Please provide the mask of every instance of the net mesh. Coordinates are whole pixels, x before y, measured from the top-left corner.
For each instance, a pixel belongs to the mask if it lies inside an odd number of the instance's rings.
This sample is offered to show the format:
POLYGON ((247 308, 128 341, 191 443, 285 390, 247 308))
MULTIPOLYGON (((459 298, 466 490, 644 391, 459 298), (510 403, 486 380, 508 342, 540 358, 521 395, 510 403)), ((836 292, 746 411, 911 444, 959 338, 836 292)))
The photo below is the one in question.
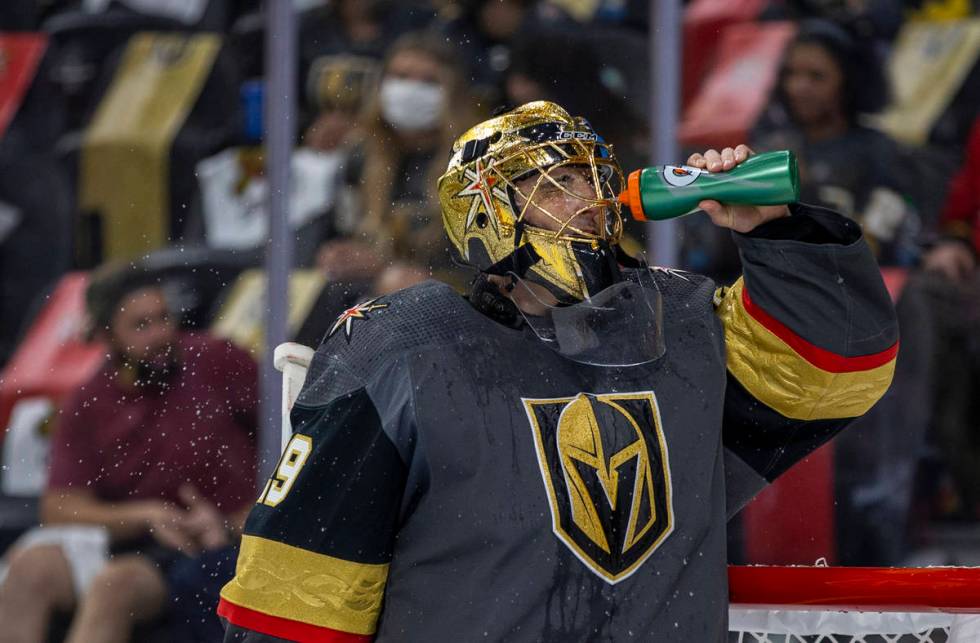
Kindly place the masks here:
POLYGON ((962 643, 966 641, 977 641, 978 630, 970 628, 967 616, 940 613, 860 612, 846 612, 826 610, 796 611, 741 609, 733 608, 730 612, 729 643, 962 643))
POLYGON ((767 633, 739 632, 730 634, 729 643, 946 643, 949 639, 949 628, 934 628, 920 632, 904 634, 872 634, 855 636, 834 634, 818 635, 778 635, 767 633))
POLYGON ((736 567, 729 570, 732 605, 729 614, 729 643, 980 643, 980 568, 876 568, 810 567, 736 567))

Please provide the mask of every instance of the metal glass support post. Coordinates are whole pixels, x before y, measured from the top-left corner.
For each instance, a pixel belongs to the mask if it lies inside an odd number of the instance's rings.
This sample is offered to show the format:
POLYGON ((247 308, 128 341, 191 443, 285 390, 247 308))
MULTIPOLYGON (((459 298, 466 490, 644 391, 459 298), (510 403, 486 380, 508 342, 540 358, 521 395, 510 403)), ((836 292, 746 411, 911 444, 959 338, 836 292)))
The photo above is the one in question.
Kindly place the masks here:
POLYGON ((281 375, 274 369, 273 352, 276 346, 287 340, 288 294, 289 275, 292 265, 292 246, 288 221, 290 166, 296 121, 296 20, 292 1, 273 0, 266 3, 265 59, 266 90, 263 104, 265 129, 266 174, 268 182, 269 241, 266 252, 266 268, 267 282, 265 340, 260 373, 259 485, 264 484, 277 462, 281 451, 280 422, 281 375))
MULTIPOLYGON (((649 62, 651 94, 650 117, 650 166, 678 162, 677 128, 679 108, 681 57, 681 23, 682 5, 681 0, 650 0, 650 58, 649 62)), ((679 258, 679 224, 675 218, 653 224, 647 235, 647 250, 651 264, 672 267, 677 266, 679 258)))

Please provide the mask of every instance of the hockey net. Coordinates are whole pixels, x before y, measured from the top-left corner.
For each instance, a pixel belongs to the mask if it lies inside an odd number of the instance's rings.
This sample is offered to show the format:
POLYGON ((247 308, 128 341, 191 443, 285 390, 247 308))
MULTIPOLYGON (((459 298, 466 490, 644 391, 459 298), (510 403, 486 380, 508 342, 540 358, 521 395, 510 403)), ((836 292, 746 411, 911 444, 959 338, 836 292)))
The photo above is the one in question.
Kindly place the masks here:
POLYGON ((730 600, 729 643, 980 643, 980 568, 948 567, 918 568, 795 567, 733 566, 729 568, 730 600))

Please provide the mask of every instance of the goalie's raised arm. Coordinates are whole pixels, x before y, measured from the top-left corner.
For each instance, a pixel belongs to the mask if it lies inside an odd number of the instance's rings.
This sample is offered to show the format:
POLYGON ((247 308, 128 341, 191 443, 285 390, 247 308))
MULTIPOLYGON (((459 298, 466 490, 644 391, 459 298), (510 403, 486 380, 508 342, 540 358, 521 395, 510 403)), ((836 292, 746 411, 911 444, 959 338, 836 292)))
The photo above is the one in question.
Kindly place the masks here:
MULTIPOLYGON (((743 275, 732 287, 719 289, 716 297, 717 313, 725 327, 728 379, 724 433, 725 447, 756 471, 758 484, 767 483, 872 407, 887 389, 893 376, 898 348, 898 330, 894 309, 872 254, 855 222, 828 210, 796 204, 789 218, 777 218, 744 235, 734 234, 742 258, 743 275)), ((729 485, 730 512, 743 504, 754 484, 729 485)))

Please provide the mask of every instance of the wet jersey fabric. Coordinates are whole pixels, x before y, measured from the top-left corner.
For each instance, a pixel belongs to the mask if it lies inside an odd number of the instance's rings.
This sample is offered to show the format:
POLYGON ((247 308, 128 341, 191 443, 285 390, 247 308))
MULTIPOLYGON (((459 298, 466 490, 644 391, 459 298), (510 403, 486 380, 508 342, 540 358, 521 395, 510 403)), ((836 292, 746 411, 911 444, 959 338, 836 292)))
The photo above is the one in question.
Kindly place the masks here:
POLYGON ((745 268, 741 280, 720 290, 708 279, 681 271, 652 270, 663 296, 666 355, 653 363, 627 368, 594 367, 567 361, 524 330, 505 327, 482 315, 445 285, 431 282, 367 302, 342 314, 320 346, 291 417, 295 434, 246 524, 235 578, 223 590, 218 613, 227 621, 227 641, 647 641, 709 642, 725 640, 727 629, 726 520, 767 483, 873 405, 889 385, 898 343, 894 312, 873 259, 855 224, 829 211, 794 205, 794 216, 767 223, 749 235, 736 235, 745 268))

